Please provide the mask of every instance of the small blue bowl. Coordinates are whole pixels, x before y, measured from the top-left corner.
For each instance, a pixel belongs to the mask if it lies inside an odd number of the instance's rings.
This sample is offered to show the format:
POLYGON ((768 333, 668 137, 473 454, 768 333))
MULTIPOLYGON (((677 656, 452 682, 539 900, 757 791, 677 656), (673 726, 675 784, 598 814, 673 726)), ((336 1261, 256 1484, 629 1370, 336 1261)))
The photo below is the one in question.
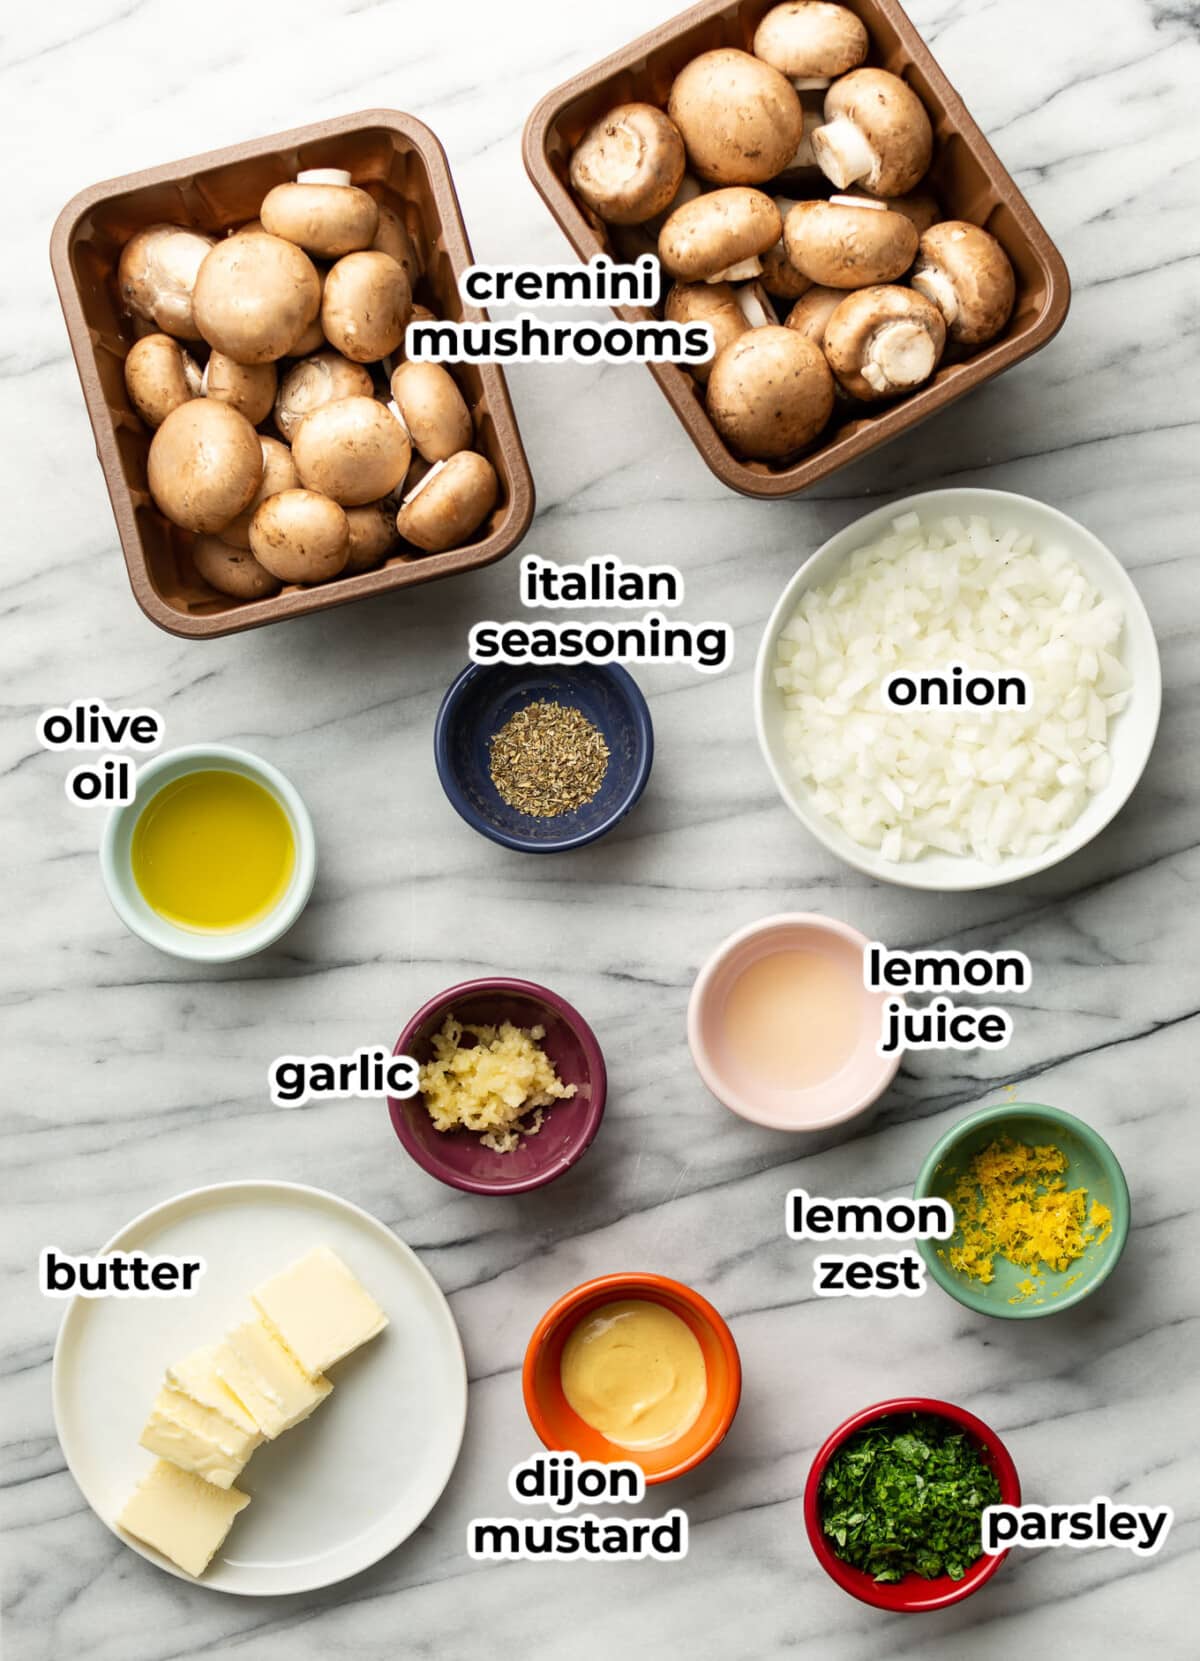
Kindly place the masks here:
POLYGON ((584 665, 570 669, 501 665, 469 665, 450 686, 439 709, 434 736, 436 766, 444 791, 455 809, 475 830, 506 847, 524 852, 553 853, 582 847, 603 837, 635 806, 646 784, 653 759, 653 730, 647 703, 633 678, 619 666, 584 665), (508 805, 498 793, 489 772, 491 739, 518 710, 539 699, 575 707, 602 732, 609 749, 609 764, 598 795, 579 809, 548 819, 535 818, 508 805))

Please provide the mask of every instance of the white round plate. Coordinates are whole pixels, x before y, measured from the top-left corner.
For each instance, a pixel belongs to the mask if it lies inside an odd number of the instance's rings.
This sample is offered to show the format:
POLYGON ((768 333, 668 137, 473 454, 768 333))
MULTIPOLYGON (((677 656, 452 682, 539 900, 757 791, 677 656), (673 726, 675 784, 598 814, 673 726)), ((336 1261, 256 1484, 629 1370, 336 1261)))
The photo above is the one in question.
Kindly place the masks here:
POLYGON ((308 1420, 256 1450, 236 1486, 253 1496, 198 1585, 250 1596, 298 1593, 335 1583, 372 1565, 410 1536, 436 1504, 456 1464, 465 1425, 467 1381, 461 1342, 448 1302, 413 1252, 377 1219, 333 1195, 301 1185, 258 1181, 223 1184, 188 1192, 137 1217, 103 1248, 206 1259, 195 1296, 74 1298, 65 1313, 55 1349, 52 1384, 56 1429, 69 1467, 92 1510, 132 1549, 183 1580, 194 1580, 161 1555, 116 1528, 115 1519, 153 1459, 137 1442, 167 1366, 254 1313, 247 1294, 262 1280, 321 1243, 336 1251, 390 1317, 385 1331, 330 1371, 335 1390, 308 1420))
POLYGON ((1082 525, 1042 502, 1014 493, 960 486, 922 493, 880 507, 839 531, 805 561, 784 590, 765 627, 755 670, 755 716, 759 743, 778 790, 793 813, 817 839, 849 865, 881 881, 921 890, 970 892, 1031 877, 1079 851, 1110 822, 1134 790, 1151 753, 1161 710, 1161 669, 1153 627, 1133 582, 1114 554, 1082 525), (845 557, 886 534, 895 518, 913 512, 925 519, 982 515, 1001 531, 1013 528, 1065 549, 1101 593, 1121 603, 1125 620, 1120 656, 1134 683, 1128 705, 1109 725, 1112 774, 1107 787, 1090 798, 1079 818, 1041 856, 1007 857, 995 866, 972 857, 927 852, 912 862, 892 862, 860 844, 813 807, 807 787, 797 779, 783 738, 784 703, 773 676, 778 636, 795 611, 805 589, 827 582, 845 557))

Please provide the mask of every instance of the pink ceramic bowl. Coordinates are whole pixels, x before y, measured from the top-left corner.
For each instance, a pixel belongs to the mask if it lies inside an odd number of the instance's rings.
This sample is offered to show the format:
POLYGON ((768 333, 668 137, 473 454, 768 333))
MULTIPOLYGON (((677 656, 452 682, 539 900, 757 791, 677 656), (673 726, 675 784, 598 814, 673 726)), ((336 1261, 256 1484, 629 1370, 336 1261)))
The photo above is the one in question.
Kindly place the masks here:
POLYGON ((437 1132, 419 1095, 403 1100, 389 1097, 389 1113, 398 1138, 415 1161, 437 1179, 453 1187, 476 1194, 519 1194, 542 1186, 562 1174, 582 1156, 596 1136, 606 1101, 606 1069, 600 1047, 590 1027, 570 1004, 549 989, 523 979, 475 979, 449 988, 422 1006, 405 1026, 393 1049, 423 1063, 432 1056, 432 1038, 451 1013, 463 1024, 497 1025, 506 1020, 523 1027, 544 1027, 542 1046, 563 1083, 576 1084, 576 1094, 545 1109, 541 1128, 510 1153, 499 1154, 484 1146, 476 1134, 466 1131, 437 1132))
POLYGON ((879 1099, 899 1069, 899 1054, 882 1056, 876 1051, 882 1028, 883 1008, 889 994, 868 991, 863 983, 863 954, 871 942, 851 926, 816 914, 798 913, 771 916, 730 936, 705 963, 694 985, 688 1008, 688 1042, 698 1071, 711 1092, 734 1113, 767 1128, 797 1132, 815 1132, 848 1121, 879 1099), (726 1013, 733 986, 757 960, 793 949, 827 956, 842 972, 858 1010, 856 1041, 845 1063, 829 1077, 812 1085, 791 1087, 769 1082, 740 1063, 727 1038, 726 1013))

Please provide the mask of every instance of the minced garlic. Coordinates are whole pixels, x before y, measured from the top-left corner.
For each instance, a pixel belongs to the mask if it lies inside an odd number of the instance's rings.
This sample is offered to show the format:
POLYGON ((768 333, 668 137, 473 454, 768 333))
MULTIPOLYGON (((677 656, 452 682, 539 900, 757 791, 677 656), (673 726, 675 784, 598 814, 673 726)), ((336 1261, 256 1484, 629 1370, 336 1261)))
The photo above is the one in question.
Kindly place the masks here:
MULTIPOLYGON (((1087 1212, 1087 1194, 1083 1188, 1068 1189, 1064 1175, 1069 1161, 1061 1149, 1050 1145, 1034 1147, 1007 1138, 990 1144, 975 1155, 949 1195, 955 1209, 958 1233, 942 1255, 952 1268, 986 1284, 994 1280, 994 1260, 998 1255, 1037 1276, 1042 1269, 1060 1273, 1111 1232, 1111 1212, 1096 1199, 1087 1212)), ((1011 1303, 1033 1297, 1043 1289, 1044 1279, 1027 1277, 1020 1282, 1011 1303)))
POLYGON ((501 1154, 515 1151, 521 1136, 535 1134, 541 1127, 544 1107, 575 1095, 576 1085, 564 1085, 539 1043, 546 1031, 540 1024, 525 1030, 506 1020, 499 1026, 461 1024, 451 1013, 432 1041, 434 1057, 420 1068, 420 1089, 435 1129, 441 1132, 464 1128, 480 1134, 483 1145, 501 1154), (463 1043, 464 1034, 473 1042, 463 1043))

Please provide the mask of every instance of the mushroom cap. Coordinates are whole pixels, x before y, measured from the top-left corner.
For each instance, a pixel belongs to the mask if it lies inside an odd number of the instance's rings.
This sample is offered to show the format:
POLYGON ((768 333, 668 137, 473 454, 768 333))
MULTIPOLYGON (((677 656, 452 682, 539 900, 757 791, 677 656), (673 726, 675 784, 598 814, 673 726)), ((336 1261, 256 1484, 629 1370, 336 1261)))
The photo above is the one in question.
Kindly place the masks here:
POLYGON ((295 181, 274 186, 264 198, 260 210, 260 218, 265 231, 294 243, 320 258, 337 258, 350 252, 369 248, 376 233, 379 207, 367 192, 352 185, 295 181))
POLYGON ((243 365, 214 348, 204 369, 202 385, 204 396, 229 404, 240 411, 254 426, 266 419, 274 406, 277 384, 277 371, 274 363, 243 365))
POLYGON ((275 422, 284 438, 290 443, 304 418, 315 409, 336 399, 352 396, 370 397, 375 389, 370 373, 364 366, 351 361, 330 348, 296 362, 287 370, 280 385, 274 408, 275 422))
POLYGON ((316 315, 320 304, 321 286, 316 269, 307 255, 291 242, 264 232, 243 232, 215 245, 202 263, 196 281, 193 299, 196 322, 205 340, 240 364, 269 363, 291 352, 316 315))
POLYGON ((349 549, 349 526, 342 508, 324 495, 308 489, 288 489, 269 498, 256 510, 250 526, 251 549, 258 563, 283 582, 316 584, 339 574, 346 565, 349 549))
POLYGON ((777 242, 781 233, 782 219, 772 199, 760 190, 737 186, 714 191, 685 202, 668 217, 659 236, 659 257, 665 269, 676 279, 691 282, 711 277, 744 260, 758 255, 777 242))
POLYGON ((279 580, 264 568, 247 549, 232 546, 220 538, 212 535, 199 535, 191 547, 192 562, 200 577, 220 593, 239 599, 255 599, 269 596, 277 592, 280 586, 279 580))
POLYGON ((176 338, 163 333, 151 333, 134 342, 124 360, 124 375, 127 392, 139 416, 150 428, 157 428, 174 408, 200 395, 201 377, 199 367, 176 338))
POLYGON ((411 455, 411 442, 405 427, 386 406, 367 396, 347 396, 322 405, 306 417, 295 434, 292 456, 302 484, 309 490, 322 493, 343 506, 363 505, 390 494, 406 475, 411 455))
POLYGON ((328 341, 347 358, 359 363, 373 362, 395 351, 401 345, 412 308, 412 293, 408 272, 391 256, 371 249, 349 254, 337 262, 327 274, 321 305, 321 324, 328 341))
POLYGON ((785 326, 796 331, 822 349, 826 324, 836 308, 846 297, 846 291, 821 285, 813 285, 793 306, 785 321, 785 326))
POLYGON ((203 233, 160 222, 136 232, 123 247, 118 266, 118 289, 128 311, 173 336, 194 341, 202 338, 193 310, 193 296, 197 275, 215 240, 203 233))
POLYGON ((423 264, 417 246, 404 221, 397 212, 381 202, 378 206, 378 223, 374 237, 370 245, 371 249, 388 255, 401 265, 409 277, 410 287, 414 289, 423 272, 423 264))
POLYGON ((275 438, 260 435, 263 469, 258 489, 246 508, 220 531, 220 540, 233 547, 247 551, 250 546, 249 533, 250 523, 257 509, 268 497, 287 489, 297 488, 300 483, 288 445, 275 438))
POLYGON ((663 313, 668 320, 682 324, 693 322, 709 323, 713 330, 715 347, 712 356, 700 363, 687 365, 697 381, 706 383, 716 356, 750 327, 748 320, 738 304, 737 293, 731 284, 698 282, 690 284, 676 283, 668 292, 663 313))
POLYGON ((869 48, 869 34, 860 19, 844 6, 824 0, 787 0, 766 13, 754 34, 753 53, 793 80, 830 81, 863 64, 869 48))
MULTIPOLYGON (((761 255, 762 271, 762 284, 769 293, 781 299, 795 300, 804 294, 811 285, 811 280, 796 268, 788 257, 785 243, 781 232, 781 238, 761 255)), ((792 206, 796 205, 794 200, 776 196, 776 205, 784 219, 792 206)))
POLYGON ((789 210, 784 224, 784 242, 791 264, 814 283, 836 288, 851 289, 890 281, 902 275, 914 260, 919 240, 915 227, 905 216, 867 203, 847 205, 837 201, 813 200, 798 203, 789 210))
POLYGON ((401 505, 396 517, 396 527, 401 536, 426 552, 442 552, 463 545, 477 530, 494 508, 499 492, 498 478, 490 462, 478 452, 464 449, 443 463, 435 464, 420 483, 417 494, 401 505))
POLYGON ((1011 262, 999 242, 983 228, 965 221, 949 220, 932 225, 921 237, 918 259, 911 279, 913 288, 931 300, 941 312, 951 339, 966 345, 982 344, 997 335, 1009 320, 1015 301, 1015 276, 1011 262))
POLYGON ((820 349, 795 331, 774 324, 749 330, 720 353, 710 374, 707 391, 707 410, 720 435, 737 451, 756 460, 778 459, 794 452, 814 438, 827 423, 834 404, 834 381, 820 349))
POLYGON ((448 370, 438 364, 412 361, 399 364, 391 376, 390 390, 416 449, 423 458, 431 463, 447 459, 452 455, 471 446, 474 436, 472 416, 455 380, 448 370))
POLYGON ((192 531, 218 532, 249 504, 259 485, 264 464, 259 436, 245 417, 229 405, 198 397, 172 409, 156 432, 148 453, 148 486, 155 503, 172 522, 192 531))
POLYGON ((798 147, 803 133, 803 114, 798 95, 786 77, 759 58, 733 48, 720 48, 698 55, 679 72, 671 88, 667 112, 682 136, 692 170, 704 179, 717 184, 754 184, 772 178, 783 170, 798 147))
POLYGON ((371 569, 380 563, 397 540, 395 503, 389 498, 377 502, 345 508, 350 540, 346 569, 348 573, 371 569))
POLYGON ((872 196, 893 197, 911 192, 927 171, 932 158, 933 134, 929 117, 918 95, 903 80, 887 71, 870 67, 857 69, 835 81, 827 93, 824 106, 825 124, 813 133, 812 144, 819 166, 840 190, 856 183, 872 196), (844 148, 845 137, 854 139, 850 153, 844 148))
POLYGON ((933 375, 945 347, 946 329, 939 309, 923 295, 907 287, 879 286, 860 289, 847 296, 829 317, 824 336, 824 352, 840 384, 854 397, 871 402, 912 390, 933 375))
POLYGON ((616 106, 586 130, 575 149, 570 164, 570 181, 576 192, 606 223, 624 225, 639 224, 658 215, 670 205, 682 182, 686 160, 683 139, 673 122, 657 106, 634 102, 616 106))

